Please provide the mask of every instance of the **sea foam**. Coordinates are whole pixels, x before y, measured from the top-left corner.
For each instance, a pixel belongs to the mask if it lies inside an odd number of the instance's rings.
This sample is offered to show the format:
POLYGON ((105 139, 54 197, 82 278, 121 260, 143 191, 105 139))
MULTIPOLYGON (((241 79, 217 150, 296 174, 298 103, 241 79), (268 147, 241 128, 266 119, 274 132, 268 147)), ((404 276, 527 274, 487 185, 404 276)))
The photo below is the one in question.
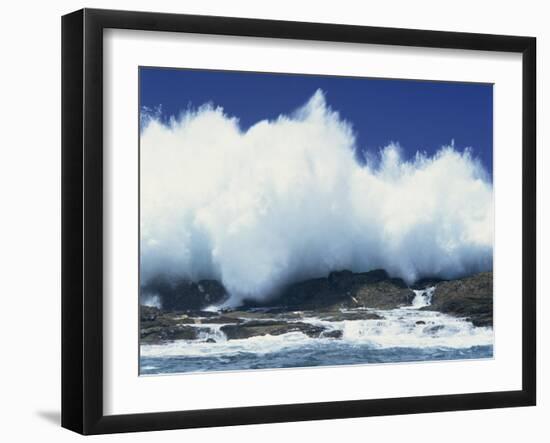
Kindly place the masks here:
POLYGON ((469 321, 433 311, 423 311, 402 308, 393 310, 377 311, 384 319, 329 321, 311 317, 303 318, 299 321, 325 327, 328 331, 337 330, 342 331, 342 338, 337 340, 329 338, 312 338, 300 332, 291 332, 277 336, 268 335, 227 341, 220 329, 220 325, 200 325, 196 328, 210 328, 210 333, 202 333, 198 340, 181 340, 160 344, 141 345, 141 355, 145 357, 205 357, 238 355, 244 353, 262 355, 288 351, 305 347, 319 349, 336 344, 340 346, 359 346, 372 349, 390 349, 407 348, 424 349, 428 348, 467 349, 477 346, 492 346, 494 339, 493 329, 489 327, 476 327, 469 321), (206 342, 206 338, 213 338, 216 342, 206 342))

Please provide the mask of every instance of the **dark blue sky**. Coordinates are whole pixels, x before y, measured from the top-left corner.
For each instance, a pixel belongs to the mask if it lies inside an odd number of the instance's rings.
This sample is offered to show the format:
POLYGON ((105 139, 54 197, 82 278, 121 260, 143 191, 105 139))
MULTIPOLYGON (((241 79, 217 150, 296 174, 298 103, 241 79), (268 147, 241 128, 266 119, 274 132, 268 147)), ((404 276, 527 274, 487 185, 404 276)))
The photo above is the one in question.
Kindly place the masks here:
POLYGON ((325 92, 328 105, 352 125, 356 135, 358 149, 362 152, 373 152, 393 141, 400 144, 406 157, 410 158, 418 151, 424 151, 431 155, 443 145, 448 144, 454 139, 455 147, 460 150, 470 146, 492 177, 493 115, 493 86, 488 84, 459 83, 306 75, 253 73, 140 67, 140 105, 155 108, 161 105, 162 117, 166 119, 190 107, 195 108, 207 102, 222 106, 227 114, 238 117, 242 128, 246 129, 259 120, 276 118, 279 114, 288 114, 305 103, 319 87, 325 92))

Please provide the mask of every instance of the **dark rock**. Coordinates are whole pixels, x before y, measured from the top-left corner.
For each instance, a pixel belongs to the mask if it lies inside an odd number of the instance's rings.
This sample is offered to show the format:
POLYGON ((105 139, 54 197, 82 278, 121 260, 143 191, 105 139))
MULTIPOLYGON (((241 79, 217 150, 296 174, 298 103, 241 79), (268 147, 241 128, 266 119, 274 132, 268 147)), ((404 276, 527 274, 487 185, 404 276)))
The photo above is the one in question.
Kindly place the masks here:
POLYGON ((417 321, 414 323, 417 325, 425 325, 426 323, 425 321, 421 320, 417 321))
POLYGON ((435 286, 446 280, 435 278, 423 278, 418 280, 413 284, 409 286, 411 287, 409 288, 416 290, 421 290, 426 288, 429 287, 435 286))
POLYGON ((321 337, 324 338, 330 338, 337 339, 341 339, 343 335, 343 331, 341 330, 332 330, 330 331, 325 331, 321 333, 321 337))
POLYGON ((192 324, 196 322, 193 318, 187 317, 186 315, 182 315, 169 313, 160 313, 153 318, 148 316, 149 319, 142 319, 140 322, 140 329, 146 329, 154 327, 169 327, 181 325, 192 324))
POLYGON ((432 334, 438 332, 443 329, 444 329, 444 325, 433 325, 435 326, 431 326, 424 328, 424 332, 432 334))
POLYGON ((328 277, 312 279, 290 285, 277 296, 262 304, 254 301, 248 301, 244 307, 265 306, 276 306, 282 309, 291 310, 322 310, 346 307, 350 308, 357 307, 365 307, 381 309, 390 309, 409 304, 415 294, 406 285, 402 279, 390 278, 384 270, 375 270, 370 272, 360 273, 353 273, 349 271, 339 271, 330 273, 328 277))
POLYGON ((349 289, 349 286, 354 274, 348 270, 344 270, 342 271, 335 271, 330 273, 328 277, 328 282, 331 287, 336 290, 344 291, 349 289))
POLYGON ((336 311, 322 312, 317 314, 312 312, 312 316, 316 316, 322 320, 333 321, 358 320, 383 320, 384 317, 376 313, 364 310, 360 310, 346 311, 334 310, 336 311))
POLYGON ((414 293, 404 285, 403 280, 392 279, 371 284, 365 284, 357 286, 354 297, 358 302, 358 304, 364 307, 380 309, 393 309, 405 305, 409 305, 414 297, 414 293))
POLYGON ((188 315, 187 316, 195 318, 215 318, 219 317, 220 314, 217 312, 200 310, 198 309, 185 309, 187 310, 173 311, 172 312, 188 315))
POLYGON ((493 322, 493 277, 492 272, 484 272, 468 277, 443 282, 437 285, 432 296, 432 304, 421 309, 438 311, 460 317, 468 318, 476 326, 492 326, 493 322))
POLYGON ((177 326, 157 326, 145 328, 141 328, 140 333, 141 343, 150 344, 159 344, 167 341, 182 340, 197 340, 199 333, 205 331, 204 329, 190 326, 177 326))
POLYGON ((472 322, 474 326, 479 327, 488 327, 486 326, 492 327, 493 323, 492 313, 488 313, 486 314, 478 314, 472 317, 468 318, 468 320, 472 322))
POLYGON ((208 306, 222 303, 228 299, 228 294, 222 284, 215 280, 202 280, 198 282, 194 282, 182 279, 177 280, 168 278, 164 276, 159 276, 141 287, 142 293, 151 293, 156 294, 159 298, 164 311, 201 310, 208 306))
POLYGON ((272 321, 251 321, 236 325, 230 325, 222 326, 221 330, 226 336, 228 340, 239 339, 244 339, 256 336, 271 335, 280 335, 291 332, 301 332, 311 337, 319 337, 325 328, 319 326, 298 322, 289 322, 274 320, 272 321))
POLYGON ((212 338, 207 338, 206 341, 206 343, 216 343, 216 340, 212 338))
POLYGON ((232 317, 231 316, 221 315, 222 316, 203 318, 205 319, 198 319, 199 324, 200 323, 219 324, 234 324, 239 323, 242 321, 238 318, 232 317))
POLYGON ((154 307, 147 306, 141 305, 140 308, 140 320, 143 321, 154 321, 161 311, 158 308, 154 307))
POLYGON ((278 312, 264 312, 251 310, 241 309, 231 311, 226 311, 223 313, 224 317, 230 318, 238 320, 261 319, 272 319, 278 316, 278 312))

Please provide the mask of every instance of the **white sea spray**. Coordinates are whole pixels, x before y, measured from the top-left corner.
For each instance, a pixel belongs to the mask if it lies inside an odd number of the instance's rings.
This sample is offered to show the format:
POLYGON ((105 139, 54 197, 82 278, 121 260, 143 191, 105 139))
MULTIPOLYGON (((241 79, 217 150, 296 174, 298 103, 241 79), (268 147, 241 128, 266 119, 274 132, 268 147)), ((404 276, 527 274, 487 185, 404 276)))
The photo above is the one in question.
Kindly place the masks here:
POLYGON ((161 273, 195 280, 209 278, 220 280, 231 294, 231 304, 238 304, 244 297, 257 298, 267 297, 287 283, 326 275, 333 270, 346 269, 359 272, 382 268, 410 283, 424 276, 452 278, 492 268, 493 231, 493 186, 486 172, 469 149, 459 153, 452 145, 443 147, 431 158, 419 153, 413 160, 403 160, 398 144, 391 144, 380 150, 378 160, 363 165, 355 159, 356 144, 352 127, 327 105, 323 91, 317 91, 305 105, 290 115, 282 115, 271 121, 260 121, 245 131, 241 130, 238 120, 211 105, 188 111, 167 123, 161 121, 157 112, 142 120, 141 145, 141 269, 142 283, 161 273))

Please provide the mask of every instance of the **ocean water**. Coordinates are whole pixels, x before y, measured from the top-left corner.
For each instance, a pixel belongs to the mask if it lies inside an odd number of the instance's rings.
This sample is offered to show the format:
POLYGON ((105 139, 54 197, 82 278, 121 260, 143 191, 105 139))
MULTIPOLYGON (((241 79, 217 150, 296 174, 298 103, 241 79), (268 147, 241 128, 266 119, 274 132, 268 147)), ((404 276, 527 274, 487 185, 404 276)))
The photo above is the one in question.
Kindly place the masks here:
POLYGON ((323 346, 314 345, 259 355, 251 352, 244 352, 233 354, 213 356, 199 356, 141 357, 141 375, 215 371, 229 371, 255 369, 308 367, 317 366, 331 366, 376 363, 387 363, 490 358, 494 351, 492 345, 471 347, 462 349, 444 348, 395 348, 377 349, 366 346, 356 346, 345 344, 330 343, 323 346))
MULTIPOLYGON (((341 330, 341 338, 311 338, 299 332, 294 332, 276 336, 261 336, 237 340, 228 340, 220 329, 222 324, 200 324, 201 328, 209 328, 208 332, 202 334, 198 340, 182 340, 156 345, 142 345, 140 349, 140 374, 144 375, 215 371, 228 371, 258 369, 408 362, 493 358, 493 329, 489 327, 475 327, 471 322, 434 311, 419 310, 423 307, 429 306, 433 289, 417 291, 411 306, 390 310, 366 310, 380 315, 384 319, 328 321, 313 317, 302 318, 298 321, 324 326, 328 330, 341 330), (216 342, 206 342, 211 338, 216 342)), ((355 312, 365 309, 355 309, 342 312, 355 312)))

